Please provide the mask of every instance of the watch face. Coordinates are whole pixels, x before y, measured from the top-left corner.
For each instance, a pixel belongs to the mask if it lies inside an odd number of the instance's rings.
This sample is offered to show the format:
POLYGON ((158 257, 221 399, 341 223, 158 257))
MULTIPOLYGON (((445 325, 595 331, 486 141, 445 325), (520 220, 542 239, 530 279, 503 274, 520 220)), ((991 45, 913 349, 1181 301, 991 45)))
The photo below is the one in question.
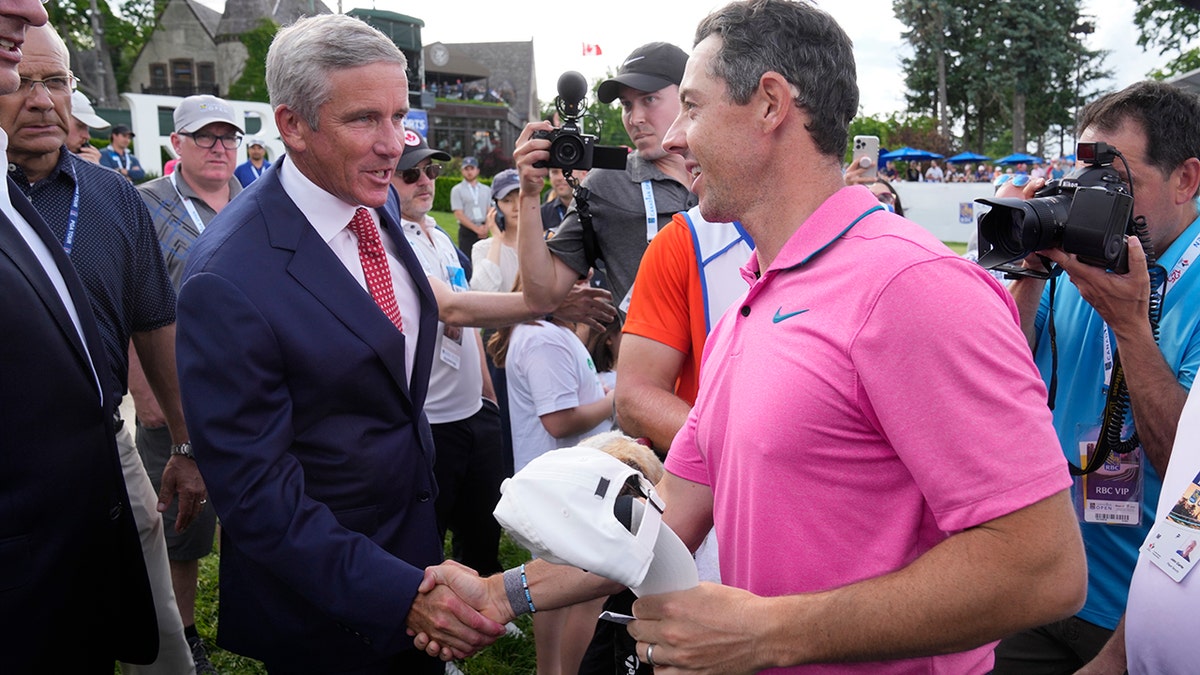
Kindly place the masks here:
POLYGON ((447 64, 449 60, 449 53, 447 48, 441 44, 435 44, 430 47, 430 59, 433 64, 439 66, 443 66, 447 64))

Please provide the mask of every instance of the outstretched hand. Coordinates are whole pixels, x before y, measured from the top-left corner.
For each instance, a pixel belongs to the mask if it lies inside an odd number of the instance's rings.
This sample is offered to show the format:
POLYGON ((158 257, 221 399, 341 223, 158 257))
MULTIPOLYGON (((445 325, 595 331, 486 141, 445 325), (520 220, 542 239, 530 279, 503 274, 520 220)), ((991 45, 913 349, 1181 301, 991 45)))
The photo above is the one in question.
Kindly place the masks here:
POLYGON ((608 290, 591 287, 585 279, 573 285, 564 300, 553 313, 555 317, 571 322, 582 323, 599 332, 604 332, 607 324, 614 320, 617 311, 613 307, 611 294, 608 290))
POLYGON ((447 561, 440 565, 427 568, 409 616, 408 633, 414 637, 414 646, 430 655, 446 660, 467 657, 493 642, 504 633, 504 624, 513 618, 502 586, 480 577, 475 571, 454 561, 447 561), (431 604, 437 611, 427 611, 431 604), (418 602, 422 610, 418 614, 418 602))

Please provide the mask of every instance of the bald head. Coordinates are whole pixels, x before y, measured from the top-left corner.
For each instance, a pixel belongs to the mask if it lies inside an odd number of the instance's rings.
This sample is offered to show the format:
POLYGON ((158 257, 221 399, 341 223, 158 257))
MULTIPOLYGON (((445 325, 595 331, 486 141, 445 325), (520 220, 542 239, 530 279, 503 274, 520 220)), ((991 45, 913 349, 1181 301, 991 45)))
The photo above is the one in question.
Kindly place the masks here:
POLYGON ((70 64, 69 52, 64 41, 48 22, 46 25, 26 28, 25 44, 22 48, 23 56, 23 64, 32 58, 37 58, 57 65, 65 70, 69 70, 70 64))

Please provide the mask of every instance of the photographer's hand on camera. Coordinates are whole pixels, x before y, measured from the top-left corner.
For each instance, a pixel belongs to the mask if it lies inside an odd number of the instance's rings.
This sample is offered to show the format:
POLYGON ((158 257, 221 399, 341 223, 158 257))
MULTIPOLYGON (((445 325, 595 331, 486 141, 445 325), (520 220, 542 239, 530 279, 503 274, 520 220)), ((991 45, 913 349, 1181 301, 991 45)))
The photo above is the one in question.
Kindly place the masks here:
POLYGON ((519 207, 518 255, 522 289, 526 303, 530 308, 543 313, 554 312, 567 296, 578 277, 577 273, 551 253, 544 238, 541 214, 541 194, 549 173, 549 168, 535 165, 549 160, 550 140, 533 137, 535 131, 550 131, 553 127, 547 120, 528 123, 518 138, 514 152, 514 160, 520 180, 519 207))

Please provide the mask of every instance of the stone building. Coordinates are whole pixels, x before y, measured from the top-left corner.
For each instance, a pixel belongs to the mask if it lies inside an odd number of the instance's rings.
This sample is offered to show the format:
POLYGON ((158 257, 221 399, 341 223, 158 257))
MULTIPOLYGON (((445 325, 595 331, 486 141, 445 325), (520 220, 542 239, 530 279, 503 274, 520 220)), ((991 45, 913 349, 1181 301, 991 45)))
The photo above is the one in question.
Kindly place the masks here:
POLYGON ((226 2, 224 12, 218 12, 196 0, 170 0, 158 18, 157 26, 135 61, 128 86, 133 93, 185 96, 199 94, 227 95, 230 87, 242 74, 248 54, 238 37, 257 26, 266 17, 281 25, 287 25, 304 16, 331 13, 322 0, 239 0, 226 2))

